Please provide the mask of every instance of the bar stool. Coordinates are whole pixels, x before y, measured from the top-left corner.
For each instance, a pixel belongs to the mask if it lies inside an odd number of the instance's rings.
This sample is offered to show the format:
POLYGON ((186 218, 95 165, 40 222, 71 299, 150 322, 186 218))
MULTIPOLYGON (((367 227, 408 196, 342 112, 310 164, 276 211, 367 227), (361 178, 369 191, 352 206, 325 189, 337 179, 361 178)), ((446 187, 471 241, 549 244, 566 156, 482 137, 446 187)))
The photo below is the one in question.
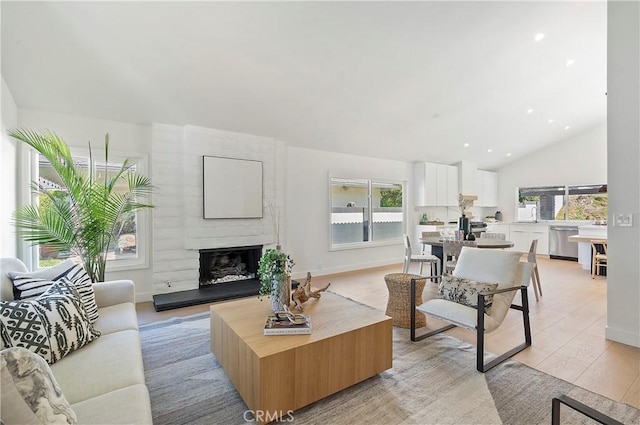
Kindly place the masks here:
POLYGON ((607 240, 591 240, 592 252, 592 266, 591 271, 592 279, 594 279, 596 275, 600 275, 600 267, 607 267, 607 259, 608 255, 607 240), (598 250, 598 246, 602 246, 602 250, 598 250))

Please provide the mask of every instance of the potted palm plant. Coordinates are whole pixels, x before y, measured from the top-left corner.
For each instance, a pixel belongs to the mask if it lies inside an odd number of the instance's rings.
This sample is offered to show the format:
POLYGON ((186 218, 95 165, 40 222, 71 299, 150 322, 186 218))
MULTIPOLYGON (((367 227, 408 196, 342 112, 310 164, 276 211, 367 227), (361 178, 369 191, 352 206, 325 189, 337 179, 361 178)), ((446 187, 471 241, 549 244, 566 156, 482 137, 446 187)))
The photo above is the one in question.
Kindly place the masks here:
MULTIPOLYGON (((110 174, 105 171, 100 179, 90 166, 88 171, 75 165, 68 145, 53 132, 38 132, 22 129, 8 131, 10 136, 30 146, 47 159, 59 177, 67 196, 63 196, 36 182, 32 182, 32 189, 42 200, 46 200, 48 208, 39 208, 34 205, 23 205, 14 212, 14 220, 19 236, 26 241, 64 251, 80 258, 86 271, 94 283, 104 281, 108 250, 113 246, 122 228, 124 218, 139 210, 153 208, 153 205, 143 202, 151 195, 152 187, 150 179, 132 171, 130 160, 125 160, 116 172, 110 174), (116 185, 124 183, 125 189, 116 190, 116 185)), ((109 161, 109 134, 105 138, 105 169, 109 161)), ((89 144, 89 156, 92 157, 91 144, 89 144)))

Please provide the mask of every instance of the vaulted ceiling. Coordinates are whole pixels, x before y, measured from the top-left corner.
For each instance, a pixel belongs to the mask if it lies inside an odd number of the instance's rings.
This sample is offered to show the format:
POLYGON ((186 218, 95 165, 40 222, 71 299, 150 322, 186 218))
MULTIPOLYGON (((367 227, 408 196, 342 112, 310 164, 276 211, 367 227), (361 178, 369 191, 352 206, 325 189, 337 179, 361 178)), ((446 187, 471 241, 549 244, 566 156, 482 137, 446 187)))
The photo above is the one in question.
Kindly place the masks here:
POLYGON ((606 121, 606 2, 177 2, 1 2, 2 74, 19 107, 136 123, 188 124, 273 137, 295 146, 407 161, 430 161, 448 163, 471 159, 481 168, 492 169, 606 121))

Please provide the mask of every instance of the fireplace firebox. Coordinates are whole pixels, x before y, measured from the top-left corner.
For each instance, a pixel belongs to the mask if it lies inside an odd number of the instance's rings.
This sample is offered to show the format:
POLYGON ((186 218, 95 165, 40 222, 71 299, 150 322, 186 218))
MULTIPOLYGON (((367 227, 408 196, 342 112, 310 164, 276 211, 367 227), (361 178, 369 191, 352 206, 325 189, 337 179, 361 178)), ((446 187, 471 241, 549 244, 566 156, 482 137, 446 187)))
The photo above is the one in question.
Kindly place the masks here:
POLYGON ((201 288, 213 285, 232 285, 240 283, 244 281, 253 281, 258 280, 257 272, 259 260, 262 253, 262 245, 255 246, 235 247, 211 249, 204 249, 200 250, 200 270, 199 285, 201 288))

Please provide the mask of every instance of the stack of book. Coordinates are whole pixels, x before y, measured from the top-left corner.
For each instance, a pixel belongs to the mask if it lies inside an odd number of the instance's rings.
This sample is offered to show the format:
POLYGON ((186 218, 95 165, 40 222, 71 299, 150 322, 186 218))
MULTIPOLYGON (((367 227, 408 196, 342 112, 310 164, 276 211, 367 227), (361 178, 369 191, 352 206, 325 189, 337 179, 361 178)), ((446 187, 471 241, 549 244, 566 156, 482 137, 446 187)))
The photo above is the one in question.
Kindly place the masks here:
POLYGON ((311 319, 309 315, 296 315, 296 317, 304 316, 305 319, 303 323, 296 324, 291 321, 284 315, 274 315, 276 314, 267 316, 266 322, 264 328, 264 335, 290 335, 311 334, 312 327, 311 324, 311 319))

